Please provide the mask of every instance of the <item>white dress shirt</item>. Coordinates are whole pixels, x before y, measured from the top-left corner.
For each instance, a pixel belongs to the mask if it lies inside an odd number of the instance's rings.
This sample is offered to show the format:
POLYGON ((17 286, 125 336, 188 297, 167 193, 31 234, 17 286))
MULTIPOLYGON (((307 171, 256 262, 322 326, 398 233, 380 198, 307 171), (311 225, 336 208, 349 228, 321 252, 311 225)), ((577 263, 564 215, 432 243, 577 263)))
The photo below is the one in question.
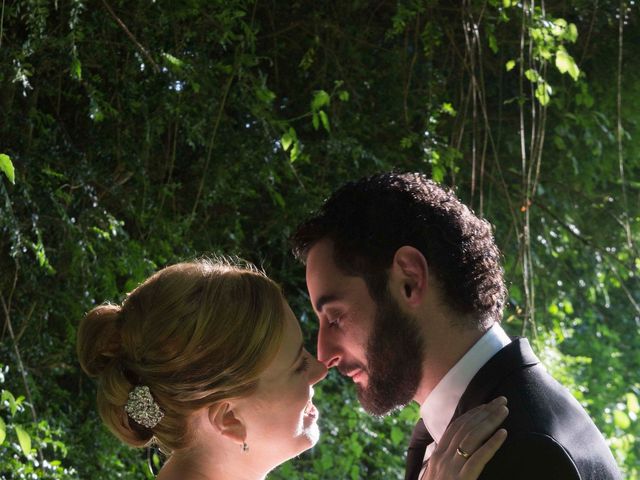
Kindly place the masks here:
MULTIPOLYGON (((420 408, 421 416, 429 433, 434 440, 425 450, 424 462, 429 458, 440 441, 455 412, 460 399, 474 376, 495 354, 512 341, 498 323, 494 324, 473 346, 447 373, 434 388, 420 408)), ((424 472, 424 468, 420 475, 420 479, 424 472)))

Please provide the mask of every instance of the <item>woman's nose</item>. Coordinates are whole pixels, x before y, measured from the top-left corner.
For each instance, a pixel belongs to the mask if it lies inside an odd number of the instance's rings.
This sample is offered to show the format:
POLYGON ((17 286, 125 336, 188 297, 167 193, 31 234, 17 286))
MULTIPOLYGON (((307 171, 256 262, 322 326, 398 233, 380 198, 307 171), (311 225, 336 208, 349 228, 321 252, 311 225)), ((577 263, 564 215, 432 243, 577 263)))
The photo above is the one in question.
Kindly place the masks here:
POLYGON ((312 373, 310 379, 310 384, 313 385, 317 383, 326 377, 328 370, 324 363, 319 361, 314 357, 311 361, 315 364, 312 366, 312 373))

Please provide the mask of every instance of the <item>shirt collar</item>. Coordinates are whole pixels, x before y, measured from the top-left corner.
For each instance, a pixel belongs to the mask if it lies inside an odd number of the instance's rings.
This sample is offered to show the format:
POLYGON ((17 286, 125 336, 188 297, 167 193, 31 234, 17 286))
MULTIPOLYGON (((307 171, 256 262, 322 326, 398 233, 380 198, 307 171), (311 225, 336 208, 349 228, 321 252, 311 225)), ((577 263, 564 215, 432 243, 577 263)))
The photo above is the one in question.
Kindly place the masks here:
POLYGON ((421 416, 429 433, 437 444, 440 440, 452 418, 461 397, 472 379, 481 367, 502 348, 512 341, 498 323, 494 324, 473 346, 447 373, 434 388, 420 408, 421 416))

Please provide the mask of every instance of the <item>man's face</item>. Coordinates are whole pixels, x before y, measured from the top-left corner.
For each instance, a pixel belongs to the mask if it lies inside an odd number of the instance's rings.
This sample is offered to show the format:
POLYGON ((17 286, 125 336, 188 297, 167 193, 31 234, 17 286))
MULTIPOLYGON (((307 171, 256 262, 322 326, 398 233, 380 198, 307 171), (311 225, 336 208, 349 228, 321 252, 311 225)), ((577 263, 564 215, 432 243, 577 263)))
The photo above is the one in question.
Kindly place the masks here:
POLYGON ((332 241, 322 240, 310 249, 307 259, 306 279, 311 301, 319 320, 318 345, 318 359, 328 367, 337 367, 340 373, 351 378, 356 385, 360 402, 369 413, 382 415, 409 402, 415 394, 422 376, 423 347, 420 334, 415 321, 402 312, 395 299, 388 295, 378 304, 371 298, 365 282, 361 277, 345 275, 334 262, 332 241))

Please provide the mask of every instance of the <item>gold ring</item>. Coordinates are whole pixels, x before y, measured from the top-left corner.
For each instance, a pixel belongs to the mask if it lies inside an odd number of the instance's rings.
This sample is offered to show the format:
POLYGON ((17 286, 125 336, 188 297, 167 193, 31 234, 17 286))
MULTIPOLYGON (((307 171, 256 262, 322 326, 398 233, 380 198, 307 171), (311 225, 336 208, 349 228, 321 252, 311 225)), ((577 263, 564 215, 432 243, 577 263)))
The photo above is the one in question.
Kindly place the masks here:
POLYGON ((470 456, 470 454, 466 452, 459 447, 458 447, 456 451, 456 453, 464 458, 464 459, 468 459, 470 456))

